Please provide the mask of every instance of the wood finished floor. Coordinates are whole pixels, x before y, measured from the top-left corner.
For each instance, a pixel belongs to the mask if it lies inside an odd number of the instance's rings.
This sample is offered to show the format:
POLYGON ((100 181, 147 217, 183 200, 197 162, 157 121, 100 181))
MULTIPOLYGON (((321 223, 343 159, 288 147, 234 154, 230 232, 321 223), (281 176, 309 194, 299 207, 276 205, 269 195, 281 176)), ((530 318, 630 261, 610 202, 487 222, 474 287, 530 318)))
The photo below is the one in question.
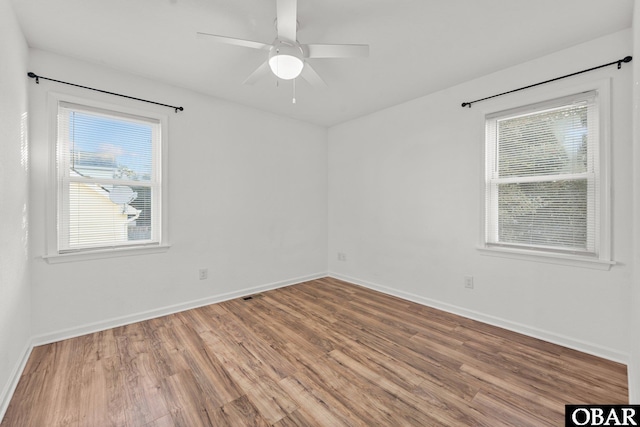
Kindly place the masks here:
POLYGON ((1 426, 147 426, 151 427, 178 426, 433 426, 563 426, 565 403, 628 403, 626 366, 332 279, 326 278, 263 293, 248 301, 238 299, 34 348, 1 426))

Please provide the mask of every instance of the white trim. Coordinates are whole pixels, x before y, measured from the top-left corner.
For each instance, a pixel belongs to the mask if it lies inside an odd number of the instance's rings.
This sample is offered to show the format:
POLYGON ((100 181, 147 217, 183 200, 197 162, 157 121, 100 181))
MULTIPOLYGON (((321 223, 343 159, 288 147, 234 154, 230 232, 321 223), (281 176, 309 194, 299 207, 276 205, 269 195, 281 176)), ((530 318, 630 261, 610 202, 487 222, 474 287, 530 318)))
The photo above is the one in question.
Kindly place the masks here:
MULTIPOLYGON (((628 321, 629 338, 631 349, 631 361, 628 367, 629 404, 640 404, 640 336, 637 331, 640 327, 640 66, 634 62, 632 78, 632 147, 633 157, 632 161, 633 203, 632 213, 633 253, 631 285, 629 294, 630 302, 630 315, 628 321)), ((637 59, 640 55, 640 0, 635 0, 634 5, 632 23, 633 56, 637 59)))
POLYGON ((590 172, 585 172, 583 173, 562 174, 550 175, 539 175, 515 177, 499 178, 492 178, 491 180, 493 184, 529 183, 534 183, 554 181, 562 181, 585 180, 594 179, 595 174, 590 172))
POLYGON ((326 272, 321 272, 313 274, 247 288, 240 290, 216 295, 150 310, 118 317, 52 332, 35 336, 32 339, 34 346, 42 345, 101 331, 121 326, 155 318, 237 298, 261 292, 293 285, 328 276, 326 272))
POLYGON ((537 262, 586 268, 601 270, 608 270, 617 262, 611 261, 601 260, 597 258, 590 258, 585 256, 559 253, 553 252, 546 252, 539 250, 532 250, 494 246, 479 246, 477 249, 481 255, 491 256, 537 262))
POLYGON ((52 264, 68 262, 92 260, 98 259, 140 255, 144 255, 167 252, 170 248, 171 244, 161 245, 153 244, 155 245, 141 246, 123 247, 82 251, 78 252, 73 252, 49 255, 43 255, 42 257, 47 263, 52 264))
POLYGON ((484 255, 491 255, 549 263, 607 270, 613 265, 611 249, 611 220, 612 208, 610 166, 611 148, 611 77, 594 80, 583 78, 578 78, 576 84, 551 84, 526 91, 516 96, 487 101, 478 111, 478 121, 482 120, 484 137, 481 168, 480 191, 481 209, 480 240, 477 248, 484 255), (599 145, 599 173, 600 185, 599 220, 600 240, 596 243, 597 261, 587 256, 569 255, 552 252, 491 247, 486 244, 491 238, 487 225, 486 184, 487 164, 486 123, 487 117, 492 117, 501 112, 557 100, 562 98, 592 91, 596 92, 598 100, 599 121, 598 125, 599 145))
POLYGON ((483 313, 435 300, 411 293, 402 291, 348 276, 333 272, 328 272, 329 276, 334 278, 352 283, 374 290, 423 305, 441 310, 505 329, 569 348, 627 365, 629 361, 629 354, 616 350, 548 331, 483 313))
POLYGON ((25 368, 34 346, 31 340, 26 344, 22 353, 22 357, 18 360, 10 375, 9 380, 5 385, 0 395, 0 423, 2 421, 17 387, 18 383, 25 368))
POLYGON ((637 372, 637 368, 638 362, 631 360, 627 367, 628 382, 629 404, 640 404, 640 389, 638 388, 637 379, 640 375, 640 372, 637 372))
POLYGON ((46 255, 42 258, 51 263, 134 255, 164 252, 170 247, 169 226, 168 151, 169 117, 167 113, 121 105, 55 92, 47 92, 48 133, 48 165, 46 189, 46 208, 45 229, 46 255), (150 119, 159 122, 159 152, 154 147, 154 155, 159 155, 158 168, 154 168, 156 174, 160 174, 160 179, 156 177, 161 189, 159 197, 154 198, 154 202, 160 205, 158 210, 162 228, 157 227, 158 215, 153 216, 155 235, 159 237, 154 247, 148 246, 144 247, 140 246, 130 248, 124 247, 112 248, 108 250, 98 249, 85 251, 86 255, 78 253, 64 254, 59 253, 58 242, 58 196, 61 191, 57 168, 58 112, 59 103, 66 103, 73 104, 90 109, 104 110, 125 115, 150 119))

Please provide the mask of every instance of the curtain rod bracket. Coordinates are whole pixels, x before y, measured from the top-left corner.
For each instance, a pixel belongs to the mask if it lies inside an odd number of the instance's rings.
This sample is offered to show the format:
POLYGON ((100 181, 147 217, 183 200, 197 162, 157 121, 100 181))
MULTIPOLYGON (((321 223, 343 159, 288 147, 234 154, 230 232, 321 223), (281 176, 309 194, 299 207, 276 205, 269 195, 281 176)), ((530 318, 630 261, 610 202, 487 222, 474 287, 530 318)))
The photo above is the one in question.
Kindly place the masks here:
POLYGON ((39 76, 32 72, 30 72, 26 75, 31 78, 35 78, 36 84, 39 84, 39 76))
POLYGON ((630 62, 632 59, 632 57, 630 56, 626 56, 626 57, 622 59, 617 62, 617 68, 620 70, 623 62, 626 63, 630 62))

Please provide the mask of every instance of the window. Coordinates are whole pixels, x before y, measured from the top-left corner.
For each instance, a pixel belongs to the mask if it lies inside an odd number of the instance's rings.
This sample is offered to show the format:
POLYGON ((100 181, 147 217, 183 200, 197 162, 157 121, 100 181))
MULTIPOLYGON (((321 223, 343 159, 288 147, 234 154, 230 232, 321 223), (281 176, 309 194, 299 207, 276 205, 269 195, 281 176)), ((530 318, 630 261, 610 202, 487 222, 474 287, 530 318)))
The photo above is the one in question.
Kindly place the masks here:
POLYGON ((533 252, 548 255, 565 255, 604 260, 609 256, 606 227, 607 217, 607 202, 603 196, 604 183, 601 168, 601 116, 598 91, 590 91, 541 103, 491 114, 486 116, 485 215, 485 247, 505 250, 533 252))
POLYGON ((162 161, 164 120, 160 117, 149 117, 58 100, 57 105, 55 164, 57 189, 56 194, 56 247, 51 254, 62 255, 115 251, 162 246, 166 239, 163 235, 163 199, 163 165, 162 161))

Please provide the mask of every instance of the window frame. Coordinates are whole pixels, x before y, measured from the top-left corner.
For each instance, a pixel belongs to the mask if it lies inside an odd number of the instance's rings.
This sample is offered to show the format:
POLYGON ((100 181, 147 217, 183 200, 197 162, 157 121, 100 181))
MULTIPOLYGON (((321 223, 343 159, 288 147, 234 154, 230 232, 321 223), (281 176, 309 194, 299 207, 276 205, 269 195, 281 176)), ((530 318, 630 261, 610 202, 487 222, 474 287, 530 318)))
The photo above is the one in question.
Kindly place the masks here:
POLYGON ((616 263, 611 259, 611 202, 610 179, 610 96, 611 78, 569 85, 552 84, 545 88, 536 89, 510 96, 506 99, 490 102, 481 110, 483 150, 480 189, 481 210, 480 241, 478 248, 483 255, 496 256, 524 260, 607 270, 616 263), (488 120, 503 113, 513 113, 517 111, 530 111, 534 107, 539 106, 541 110, 555 101, 581 94, 587 92, 595 92, 598 106, 598 139, 599 161, 597 165, 600 183, 599 188, 598 215, 599 235, 595 236, 596 256, 578 251, 557 251, 550 249, 492 243, 489 234, 487 216, 490 208, 487 193, 488 180, 491 164, 490 150, 491 146, 487 133, 488 120))
POLYGON ((50 92, 48 96, 47 108, 49 116, 49 164, 47 189, 46 254, 42 257, 49 263, 54 263, 166 252, 171 246, 169 242, 168 211, 168 115, 149 110, 144 110, 121 105, 105 103, 100 101, 63 94, 50 92), (79 109, 94 110, 100 112, 113 113, 116 118, 120 114, 123 118, 132 117, 147 119, 158 123, 160 136, 158 147, 154 147, 153 157, 157 167, 157 184, 159 188, 156 211, 159 215, 156 240, 143 243, 80 249, 76 250, 60 249, 59 239, 60 234, 58 229, 62 198, 60 186, 61 182, 58 172, 57 152, 58 148, 58 121, 59 107, 64 104, 77 105, 79 109))

